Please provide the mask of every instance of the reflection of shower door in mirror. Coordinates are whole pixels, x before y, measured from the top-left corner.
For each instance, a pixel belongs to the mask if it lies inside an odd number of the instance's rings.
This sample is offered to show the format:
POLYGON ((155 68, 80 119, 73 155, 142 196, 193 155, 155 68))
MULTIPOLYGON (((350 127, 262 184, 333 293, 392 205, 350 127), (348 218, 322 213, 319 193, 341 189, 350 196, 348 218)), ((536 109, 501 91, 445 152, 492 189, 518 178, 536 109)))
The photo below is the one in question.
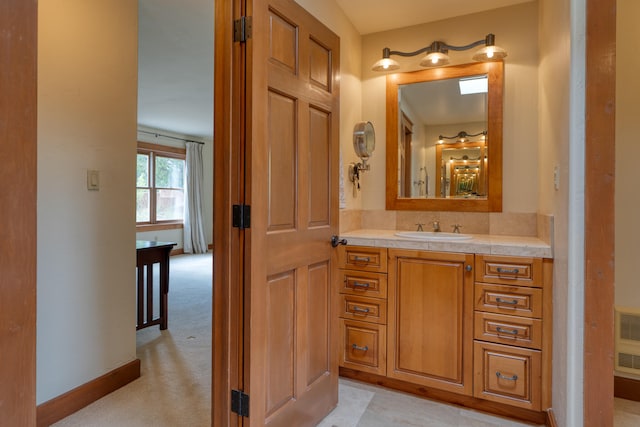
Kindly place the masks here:
POLYGON ((398 151, 399 167, 399 185, 398 192, 401 197, 412 197, 412 182, 413 182, 411 174, 413 157, 412 154, 412 144, 413 124, 403 111, 401 114, 402 118, 401 123, 399 147, 398 151))

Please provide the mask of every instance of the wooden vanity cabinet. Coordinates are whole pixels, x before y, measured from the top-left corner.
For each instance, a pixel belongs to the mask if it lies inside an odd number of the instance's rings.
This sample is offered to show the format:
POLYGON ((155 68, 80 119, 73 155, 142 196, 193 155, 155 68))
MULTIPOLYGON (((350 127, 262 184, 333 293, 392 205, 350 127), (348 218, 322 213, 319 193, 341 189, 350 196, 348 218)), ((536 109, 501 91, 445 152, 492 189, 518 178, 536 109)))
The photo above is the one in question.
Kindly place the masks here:
POLYGON ((551 391, 551 352, 552 322, 551 318, 552 294, 551 288, 552 270, 551 260, 536 258, 476 255, 475 271, 474 338, 474 397, 537 411, 547 409, 550 405, 551 391))
POLYGON ((340 318, 341 340, 339 366, 378 375, 386 375, 387 295, 387 248, 381 248, 350 246, 339 246, 338 251, 338 285, 339 293, 336 310, 340 318))
POLYGON ((388 333, 387 377, 461 394, 472 395, 473 359, 473 274, 472 270, 474 258, 472 254, 389 249, 388 333))
POLYGON ((342 341, 340 363, 342 375, 498 414, 527 420, 539 424, 544 422, 546 409, 551 405, 552 287, 552 259, 369 247, 343 246, 338 249, 338 266, 336 310, 340 319, 342 341))

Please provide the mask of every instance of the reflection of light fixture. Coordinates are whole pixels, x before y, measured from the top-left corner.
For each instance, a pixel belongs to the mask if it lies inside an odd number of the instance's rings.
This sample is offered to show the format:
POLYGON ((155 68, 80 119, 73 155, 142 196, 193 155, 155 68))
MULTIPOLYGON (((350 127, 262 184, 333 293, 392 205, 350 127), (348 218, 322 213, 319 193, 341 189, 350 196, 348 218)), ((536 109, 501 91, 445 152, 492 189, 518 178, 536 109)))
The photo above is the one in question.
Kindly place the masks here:
POLYGON ((390 71, 400 69, 400 64, 389 57, 393 55, 407 57, 412 57, 426 52, 426 56, 420 61, 420 65, 424 67, 430 67, 447 65, 451 60, 447 54, 449 50, 458 51, 463 51, 468 50, 477 46, 484 45, 484 47, 480 49, 473 55, 472 59, 478 61, 492 61, 499 60, 507 56, 506 50, 495 45, 495 38, 494 34, 488 34, 485 38, 466 45, 460 46, 450 45, 440 41, 434 41, 430 45, 412 52, 393 51, 388 48, 383 48, 383 57, 372 66, 372 71, 390 71))
POLYGON ((445 143, 444 142, 444 139, 456 139, 455 143, 456 142, 468 142, 468 138, 482 135, 484 140, 487 134, 487 130, 474 134, 470 134, 464 131, 461 131, 457 134, 453 136, 449 136, 439 135, 439 140, 437 141, 441 144, 445 143))

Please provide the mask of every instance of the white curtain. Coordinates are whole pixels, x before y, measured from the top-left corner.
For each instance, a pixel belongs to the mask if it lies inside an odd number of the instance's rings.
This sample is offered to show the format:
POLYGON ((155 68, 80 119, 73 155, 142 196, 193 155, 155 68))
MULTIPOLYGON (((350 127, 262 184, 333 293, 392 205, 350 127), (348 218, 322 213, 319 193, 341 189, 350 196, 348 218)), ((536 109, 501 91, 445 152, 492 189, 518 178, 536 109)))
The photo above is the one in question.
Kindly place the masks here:
POLYGON ((206 253, 208 248, 204 228, 203 201, 203 156, 202 154, 203 144, 192 142, 186 142, 186 175, 185 196, 184 229, 184 253, 206 253))

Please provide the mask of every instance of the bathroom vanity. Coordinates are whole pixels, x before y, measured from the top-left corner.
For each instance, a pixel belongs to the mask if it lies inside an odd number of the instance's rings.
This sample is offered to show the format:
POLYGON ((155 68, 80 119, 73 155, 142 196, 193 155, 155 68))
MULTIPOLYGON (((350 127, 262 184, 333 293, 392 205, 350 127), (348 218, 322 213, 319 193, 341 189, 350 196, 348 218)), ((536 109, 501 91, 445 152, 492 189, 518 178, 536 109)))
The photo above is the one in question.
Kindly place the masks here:
POLYGON ((349 244, 339 247, 336 310, 341 321, 340 375, 507 416, 543 423, 551 401, 552 285, 552 255, 550 246, 536 238, 474 235, 470 240, 422 240, 399 237, 393 231, 361 230, 341 235, 349 244))

